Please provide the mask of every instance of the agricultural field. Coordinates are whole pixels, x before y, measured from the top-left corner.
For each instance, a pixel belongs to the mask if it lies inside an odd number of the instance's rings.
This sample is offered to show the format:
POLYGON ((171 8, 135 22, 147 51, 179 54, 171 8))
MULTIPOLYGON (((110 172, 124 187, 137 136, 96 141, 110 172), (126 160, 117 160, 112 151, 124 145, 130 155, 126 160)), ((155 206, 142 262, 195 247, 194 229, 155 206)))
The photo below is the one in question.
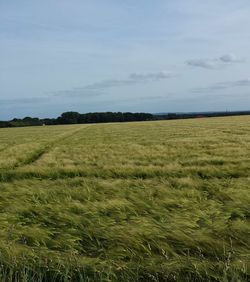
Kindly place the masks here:
POLYGON ((0 129, 0 281, 170 281, 250 281, 250 116, 241 117, 126 123, 33 127, 0 129))

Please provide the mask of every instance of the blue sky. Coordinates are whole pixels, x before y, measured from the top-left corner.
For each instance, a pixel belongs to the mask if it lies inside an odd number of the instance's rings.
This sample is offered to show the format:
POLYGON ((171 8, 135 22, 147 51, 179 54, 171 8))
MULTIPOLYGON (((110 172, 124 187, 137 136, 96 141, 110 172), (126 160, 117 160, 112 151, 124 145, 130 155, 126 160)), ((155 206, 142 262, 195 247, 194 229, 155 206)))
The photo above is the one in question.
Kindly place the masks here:
POLYGON ((136 111, 159 112, 229 110, 249 110, 250 100, 250 31, 250 0, 144 0, 45 0, 41 1, 27 0, 0 0, 0 119, 29 116, 48 117, 58 116, 61 112, 72 110, 81 112, 100 111, 136 111))

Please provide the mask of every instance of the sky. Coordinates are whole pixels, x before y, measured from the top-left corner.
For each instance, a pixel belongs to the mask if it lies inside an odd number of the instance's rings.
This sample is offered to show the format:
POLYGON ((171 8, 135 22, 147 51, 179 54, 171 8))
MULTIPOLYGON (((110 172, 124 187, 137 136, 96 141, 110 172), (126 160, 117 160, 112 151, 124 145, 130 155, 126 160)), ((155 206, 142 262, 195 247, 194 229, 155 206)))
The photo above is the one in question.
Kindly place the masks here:
POLYGON ((164 112, 182 112, 250 110, 250 4, 249 0, 126 0, 45 0, 41 1, 27 0, 0 0, 0 119, 4 120, 16 117, 55 117, 66 111, 77 111, 81 113, 99 111, 164 112))

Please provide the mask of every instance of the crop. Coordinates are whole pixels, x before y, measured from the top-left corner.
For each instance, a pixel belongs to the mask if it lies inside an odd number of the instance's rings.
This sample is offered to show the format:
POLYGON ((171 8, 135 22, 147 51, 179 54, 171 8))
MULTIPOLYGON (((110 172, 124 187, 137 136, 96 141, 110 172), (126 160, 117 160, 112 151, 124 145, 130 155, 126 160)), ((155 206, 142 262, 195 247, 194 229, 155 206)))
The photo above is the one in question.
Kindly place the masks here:
POLYGON ((0 281, 250 281, 250 195, 249 191, 250 175, 250 116, 218 118, 128 123, 36 127, 0 129, 0 281))

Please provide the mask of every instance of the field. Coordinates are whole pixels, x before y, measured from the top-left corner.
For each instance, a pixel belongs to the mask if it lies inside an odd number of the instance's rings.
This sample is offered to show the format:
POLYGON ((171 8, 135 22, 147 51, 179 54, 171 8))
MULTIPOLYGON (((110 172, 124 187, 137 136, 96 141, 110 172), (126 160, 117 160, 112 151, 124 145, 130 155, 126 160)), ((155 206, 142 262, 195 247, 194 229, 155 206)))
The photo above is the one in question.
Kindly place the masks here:
POLYGON ((250 281, 250 116, 220 118, 111 124, 77 125, 0 129, 0 281, 181 281, 250 281))

